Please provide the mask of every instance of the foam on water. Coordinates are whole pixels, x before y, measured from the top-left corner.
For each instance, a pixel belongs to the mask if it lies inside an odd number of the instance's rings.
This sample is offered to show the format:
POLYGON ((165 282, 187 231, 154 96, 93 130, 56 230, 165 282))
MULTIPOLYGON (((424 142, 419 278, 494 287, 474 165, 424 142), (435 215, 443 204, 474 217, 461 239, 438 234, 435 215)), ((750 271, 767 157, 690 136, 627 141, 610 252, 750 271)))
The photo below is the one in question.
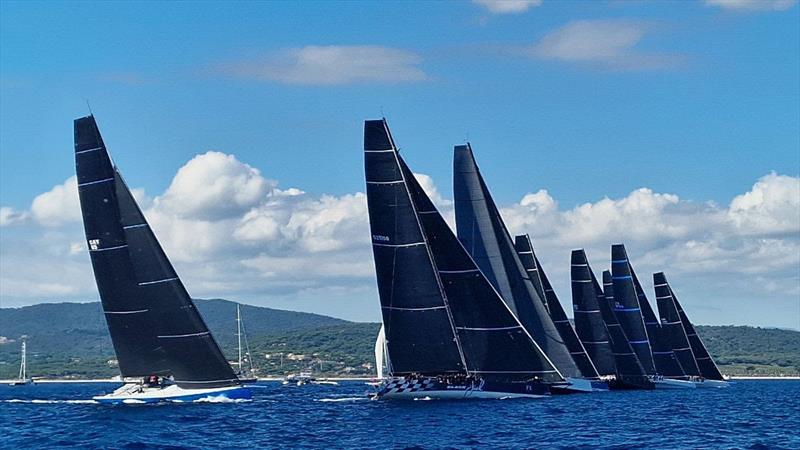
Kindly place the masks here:
POLYGON ((245 403, 252 402, 252 399, 232 399, 222 396, 210 396, 194 400, 193 403, 245 403))
POLYGON ((372 399, 365 397, 344 397, 342 398, 329 398, 315 399, 315 401, 322 402, 343 402, 368 401, 372 399))

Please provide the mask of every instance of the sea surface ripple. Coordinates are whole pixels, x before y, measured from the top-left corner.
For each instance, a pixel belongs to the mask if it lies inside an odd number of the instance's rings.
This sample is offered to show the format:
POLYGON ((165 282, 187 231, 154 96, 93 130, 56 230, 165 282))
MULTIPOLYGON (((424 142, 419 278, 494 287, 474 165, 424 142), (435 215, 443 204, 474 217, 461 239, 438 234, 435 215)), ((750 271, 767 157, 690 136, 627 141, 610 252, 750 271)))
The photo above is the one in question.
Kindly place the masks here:
POLYGON ((253 402, 222 404, 217 403, 107 406, 90 402, 91 396, 111 391, 117 385, 92 383, 68 384, 40 384, 20 387, 0 386, 0 449, 66 448, 177 449, 238 448, 592 448, 624 449, 633 448, 673 449, 686 448, 800 449, 800 381, 738 381, 726 389, 710 389, 613 392, 562 396, 539 400, 412 401, 370 401, 364 396, 370 387, 360 382, 346 382, 336 386, 283 386, 279 383, 263 383, 253 388, 253 402))

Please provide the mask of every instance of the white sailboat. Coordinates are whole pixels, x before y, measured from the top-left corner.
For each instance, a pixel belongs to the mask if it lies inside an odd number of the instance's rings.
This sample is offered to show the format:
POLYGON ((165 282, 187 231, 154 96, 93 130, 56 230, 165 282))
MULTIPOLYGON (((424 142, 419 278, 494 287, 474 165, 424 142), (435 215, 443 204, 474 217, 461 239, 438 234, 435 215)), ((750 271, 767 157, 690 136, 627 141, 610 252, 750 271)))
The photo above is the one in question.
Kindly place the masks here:
POLYGON ((21 360, 19 374, 17 379, 10 382, 10 386, 18 386, 32 384, 33 382, 32 378, 29 378, 27 374, 27 349, 26 340, 27 336, 21 336, 21 360))
POLYGON ((237 317, 237 329, 238 353, 237 373, 236 374, 242 383, 254 383, 258 381, 252 362, 252 358, 243 321, 241 315, 240 305, 237 303, 236 307, 237 317), (245 371, 245 362, 247 364, 247 368, 245 371), (244 348, 242 344, 244 339, 244 348))

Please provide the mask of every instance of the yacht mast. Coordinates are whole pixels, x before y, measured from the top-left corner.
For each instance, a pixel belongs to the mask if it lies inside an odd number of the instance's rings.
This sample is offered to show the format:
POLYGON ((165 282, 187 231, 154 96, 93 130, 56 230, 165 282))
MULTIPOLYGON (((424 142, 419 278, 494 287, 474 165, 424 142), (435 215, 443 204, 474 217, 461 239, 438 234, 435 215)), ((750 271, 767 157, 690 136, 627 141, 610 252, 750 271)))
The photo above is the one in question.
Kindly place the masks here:
POLYGON ((21 362, 19 374, 19 380, 23 380, 27 379, 26 346, 26 336, 22 336, 21 341, 22 339, 21 350, 21 362))

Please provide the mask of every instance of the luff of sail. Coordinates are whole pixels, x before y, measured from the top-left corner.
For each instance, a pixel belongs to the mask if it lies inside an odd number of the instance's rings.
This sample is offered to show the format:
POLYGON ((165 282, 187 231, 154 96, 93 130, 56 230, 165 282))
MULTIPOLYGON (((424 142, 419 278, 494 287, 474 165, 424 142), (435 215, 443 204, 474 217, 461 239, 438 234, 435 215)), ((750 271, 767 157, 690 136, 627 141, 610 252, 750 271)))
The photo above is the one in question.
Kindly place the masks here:
POLYGON ((693 325, 686 314, 673 290, 672 290, 665 278, 665 282, 674 301, 683 325, 686 330, 688 338, 698 366, 701 376, 706 379, 723 381, 724 378, 712 358, 704 344, 697 333, 693 325))
POLYGON ((632 346, 631 346, 622 326, 619 322, 614 309, 616 303, 614 297, 614 285, 611 272, 607 270, 603 272, 602 277, 603 285, 601 290, 590 269, 595 287, 595 291, 603 294, 602 298, 598 297, 598 304, 608 332, 615 360, 617 378, 624 383, 641 388, 650 389, 654 387, 632 346))
POLYGON ((686 374, 690 376, 700 376, 700 372, 686 331, 682 322, 670 290, 665 276, 663 272, 653 273, 653 276, 657 306, 662 329, 682 367, 686 374))
POLYGON ((673 378, 685 378, 686 374, 680 364, 659 321, 656 317, 635 272, 631 265, 631 273, 637 295, 645 324, 651 343, 651 347, 655 366, 658 373, 663 376, 673 378))
POLYGON ((538 294, 544 299, 546 308, 555 326, 581 373, 586 378, 599 378, 600 374, 585 348, 567 316, 547 276, 536 255, 528 234, 515 236, 514 246, 526 272, 528 277, 536 289, 538 294))
POLYGON ((602 299, 603 292, 598 290, 599 286, 592 272, 583 249, 571 251, 571 283, 575 331, 600 375, 616 375, 616 366, 611 342, 598 299, 602 299))
POLYGON ((513 242, 475 162, 471 147, 466 145, 454 147, 454 190, 457 236, 482 272, 525 328, 564 376, 579 378, 584 376, 576 364, 545 307, 544 301, 535 290, 514 248, 513 242))
POLYGON ((638 296, 635 287, 627 254, 624 245, 615 243, 612 247, 612 278, 614 291, 614 312, 639 360, 648 375, 655 375, 656 373, 650 342, 642 314, 638 296))
POLYGON ((489 379, 509 381, 526 381, 534 379, 550 382, 562 382, 563 378, 500 298, 461 245, 398 153, 384 120, 365 121, 365 163, 367 182, 368 207, 378 283, 392 375, 428 373, 432 375, 459 371, 489 379), (398 249, 417 248, 424 251, 418 258, 398 260, 398 249), (418 313, 435 310, 441 314, 430 321, 418 313), (427 305, 414 304, 418 297, 427 299, 427 305), (453 336, 446 342, 439 341, 439 336, 453 336), (437 352, 449 360, 436 359, 437 352))
POLYGON ((109 156, 93 115, 74 120, 76 168, 80 201, 86 237, 96 281, 109 330, 123 377, 143 377, 151 375, 172 376, 179 387, 192 388, 210 388, 239 385, 238 380, 206 326, 140 210, 125 182, 109 156))

